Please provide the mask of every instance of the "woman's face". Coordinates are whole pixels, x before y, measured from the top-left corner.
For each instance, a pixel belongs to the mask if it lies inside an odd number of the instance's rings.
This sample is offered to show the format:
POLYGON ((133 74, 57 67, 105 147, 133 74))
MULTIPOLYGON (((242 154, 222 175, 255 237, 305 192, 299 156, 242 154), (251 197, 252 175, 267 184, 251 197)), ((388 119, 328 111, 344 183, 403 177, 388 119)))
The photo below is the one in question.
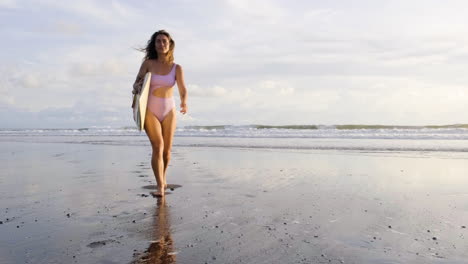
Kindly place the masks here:
POLYGON ((168 52, 170 47, 170 41, 168 37, 163 34, 158 34, 155 41, 155 48, 158 53, 160 53, 164 54, 168 52))

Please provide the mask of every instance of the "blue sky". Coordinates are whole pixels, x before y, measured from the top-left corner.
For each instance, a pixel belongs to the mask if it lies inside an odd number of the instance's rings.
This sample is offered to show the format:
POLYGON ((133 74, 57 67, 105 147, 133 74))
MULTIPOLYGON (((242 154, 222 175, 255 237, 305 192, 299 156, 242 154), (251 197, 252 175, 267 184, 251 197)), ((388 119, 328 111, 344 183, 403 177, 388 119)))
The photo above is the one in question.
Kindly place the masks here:
POLYGON ((468 20, 468 3, 464 1, 413 0, 371 1, 293 1, 237 0, 201 1, 180 0, 162 1, 56 1, 44 0, 30 1, 0 0, 0 29, 2 37, 0 59, 0 127, 13 128, 116 126, 132 126, 131 104, 131 89, 143 55, 133 48, 143 47, 154 31, 164 28, 172 34, 176 42, 175 60, 184 67, 188 94, 189 115, 179 116, 179 125, 252 124, 377 124, 412 125, 468 123, 468 20))

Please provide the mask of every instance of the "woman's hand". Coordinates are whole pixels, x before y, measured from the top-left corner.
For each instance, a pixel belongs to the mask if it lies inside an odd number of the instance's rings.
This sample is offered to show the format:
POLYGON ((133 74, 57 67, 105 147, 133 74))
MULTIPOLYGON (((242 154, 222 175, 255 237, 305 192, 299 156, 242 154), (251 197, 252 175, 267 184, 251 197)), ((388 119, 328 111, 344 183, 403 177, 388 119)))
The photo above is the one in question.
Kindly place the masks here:
POLYGON ((136 95, 134 95, 132 101, 131 109, 132 108, 134 108, 136 104, 136 95))
POLYGON ((145 75, 148 71, 148 60, 145 60, 140 67, 140 68, 135 81, 133 85, 133 90, 132 92, 135 96, 135 94, 139 94, 141 91, 144 80, 144 77, 145 75))
POLYGON ((180 104, 181 110, 179 111, 183 114, 186 114, 187 110, 187 108, 186 103, 182 103, 180 104))
POLYGON ((177 86, 179 90, 180 100, 181 102, 180 107, 181 107, 180 111, 182 114, 186 114, 187 112, 187 107, 186 103, 187 99, 187 91, 185 86, 184 77, 183 73, 182 68, 180 65, 176 65, 176 76, 177 86))
POLYGON ((133 89, 132 94, 139 94, 141 91, 143 83, 143 80, 139 81, 141 80, 137 80, 133 85, 133 89))

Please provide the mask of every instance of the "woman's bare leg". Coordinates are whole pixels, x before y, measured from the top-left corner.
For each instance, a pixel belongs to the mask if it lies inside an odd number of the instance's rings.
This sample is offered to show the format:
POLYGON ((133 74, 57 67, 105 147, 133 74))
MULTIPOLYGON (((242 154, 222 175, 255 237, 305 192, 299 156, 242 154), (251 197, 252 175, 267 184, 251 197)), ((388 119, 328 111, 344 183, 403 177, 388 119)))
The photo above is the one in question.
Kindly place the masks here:
POLYGON ((164 196, 165 183, 164 178, 164 162, 163 158, 164 142, 162 134, 162 128, 159 120, 155 117, 151 111, 147 110, 145 119, 145 123, 144 127, 152 146, 152 155, 151 162, 152 168, 156 179, 157 187, 157 191, 152 195, 159 196, 164 196))
POLYGON ((176 127, 176 112, 175 108, 170 112, 169 112, 161 124, 162 129, 163 143, 164 144, 163 155, 164 166, 163 167, 163 181, 165 188, 167 188, 166 173, 167 168, 170 160, 171 158, 171 151, 173 139, 176 127))

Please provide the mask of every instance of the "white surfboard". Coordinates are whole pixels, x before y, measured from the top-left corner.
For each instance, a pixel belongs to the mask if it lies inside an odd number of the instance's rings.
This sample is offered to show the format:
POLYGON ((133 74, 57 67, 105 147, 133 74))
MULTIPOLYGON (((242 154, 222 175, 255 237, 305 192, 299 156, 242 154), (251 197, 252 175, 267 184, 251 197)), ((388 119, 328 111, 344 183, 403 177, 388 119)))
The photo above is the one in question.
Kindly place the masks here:
POLYGON ((144 124, 148 99, 150 84, 151 77, 151 73, 149 71, 145 76, 141 91, 140 93, 135 95, 134 97, 134 101, 133 116, 138 130, 144 130, 144 124))

